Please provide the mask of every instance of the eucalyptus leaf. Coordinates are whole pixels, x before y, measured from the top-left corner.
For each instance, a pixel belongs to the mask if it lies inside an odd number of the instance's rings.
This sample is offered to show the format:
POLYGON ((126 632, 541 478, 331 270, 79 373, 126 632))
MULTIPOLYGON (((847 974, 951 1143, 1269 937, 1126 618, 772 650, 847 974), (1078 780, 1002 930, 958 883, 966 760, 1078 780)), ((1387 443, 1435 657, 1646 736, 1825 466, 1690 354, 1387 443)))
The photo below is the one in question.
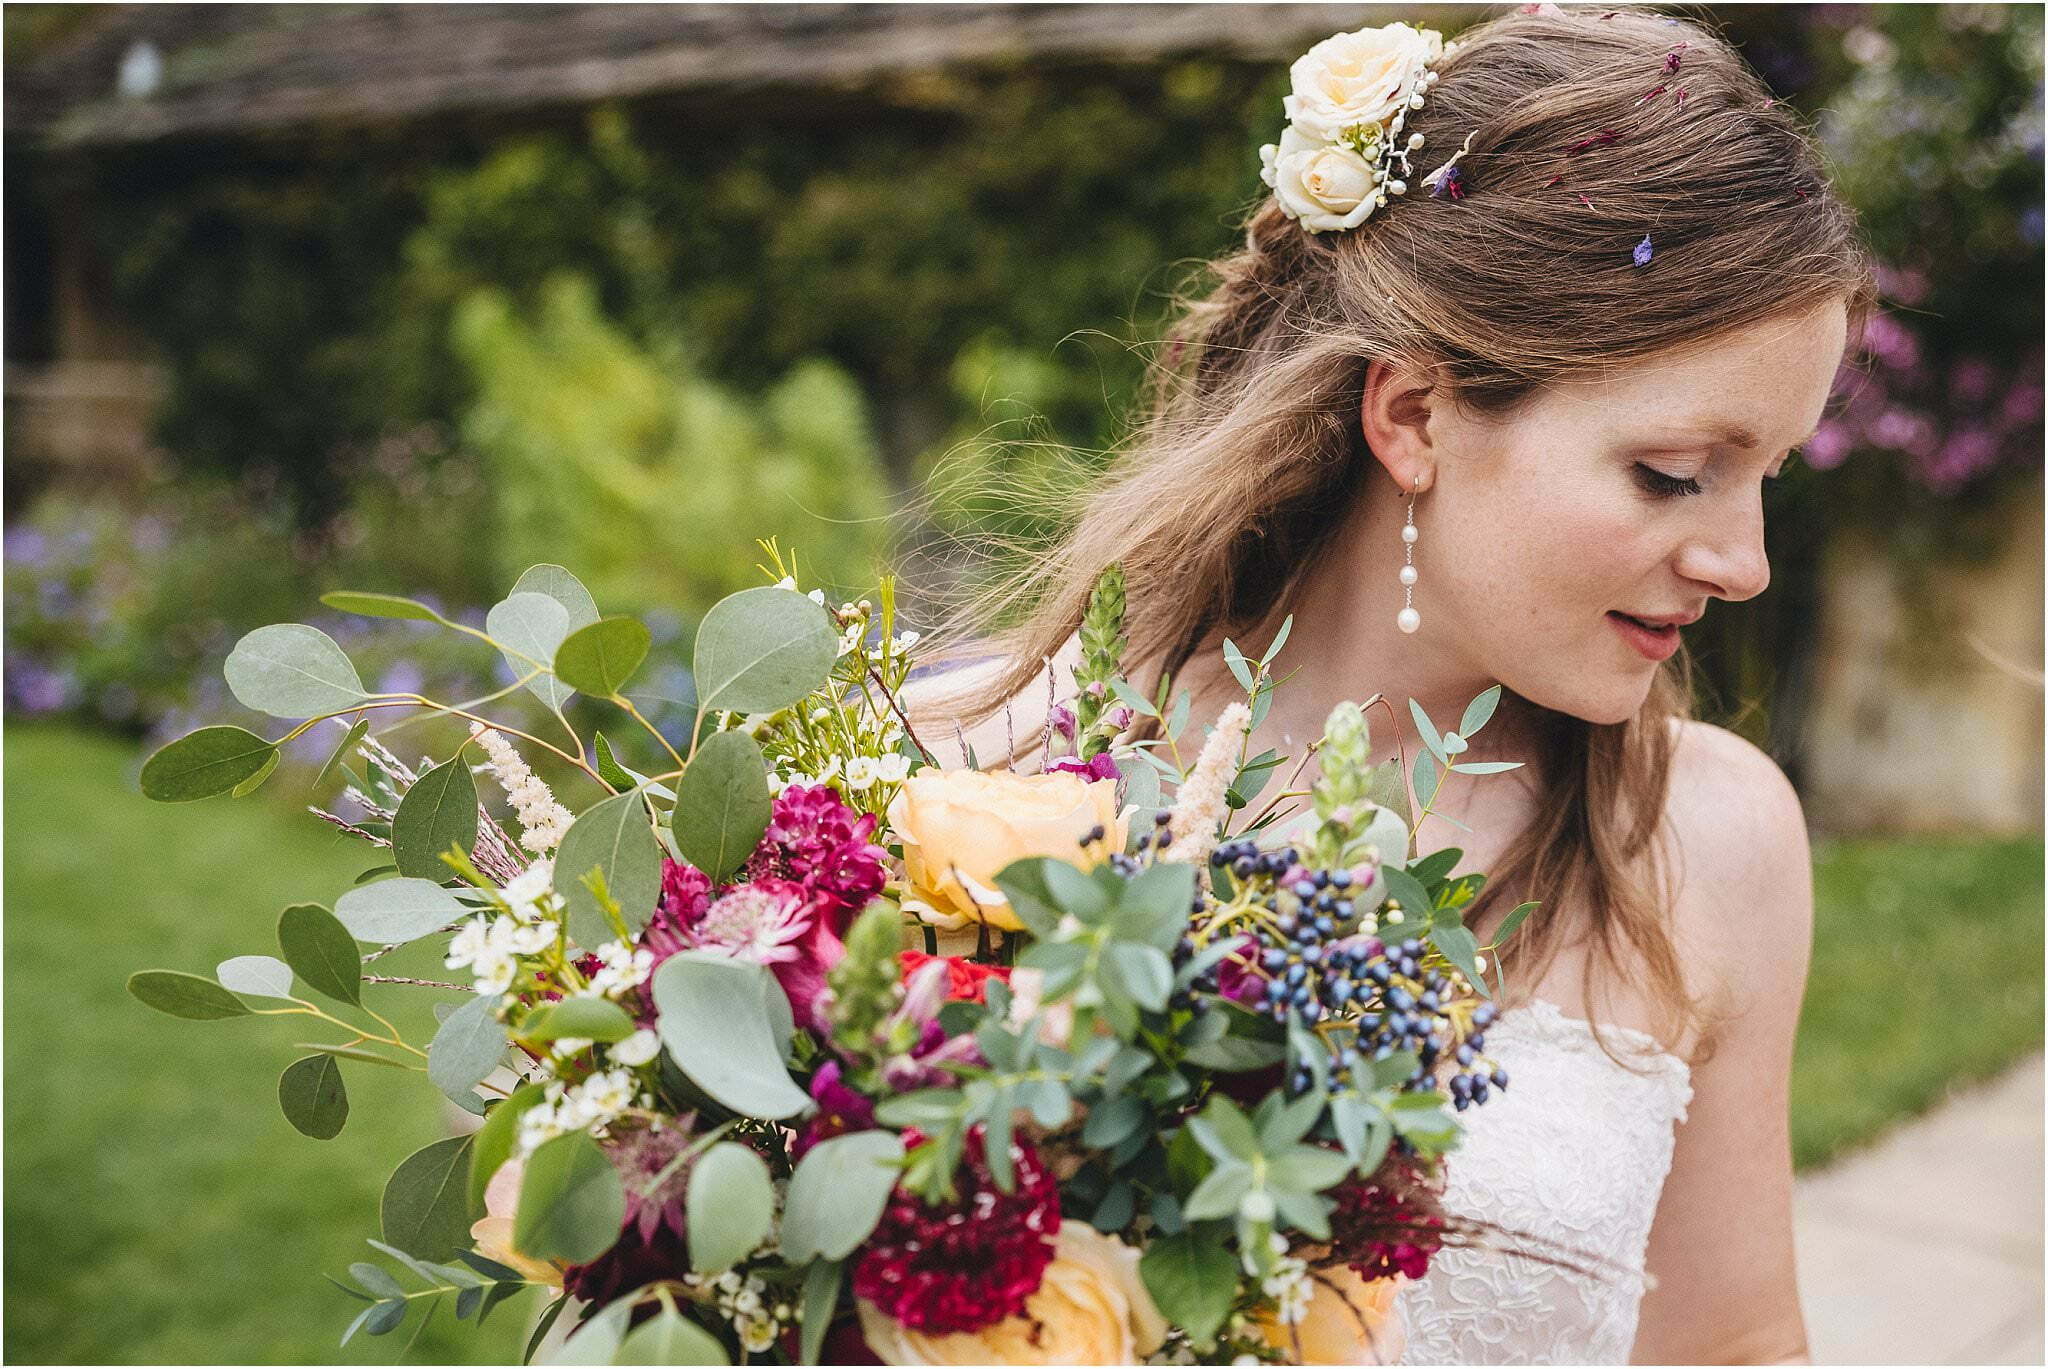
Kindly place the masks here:
POLYGON ((1496 684, 1475 697, 1467 706, 1457 730, 1458 734, 1468 740, 1477 733, 1494 714, 1502 694, 1502 685, 1496 684))
POLYGON ((1188 1232, 1155 1240, 1139 1262, 1139 1274, 1163 1317, 1171 1324, 1184 1330, 1198 1351, 1208 1349, 1236 1301, 1239 1273, 1236 1260, 1222 1242, 1188 1232))
POLYGON ((380 1206, 383 1241, 419 1258, 443 1261, 470 1244, 470 1225, 482 1213, 469 1204, 465 1182, 469 1168, 472 1137, 464 1136, 436 1141, 407 1156, 386 1184, 380 1206))
POLYGON ((556 601, 565 611, 572 631, 598 621, 600 616, 597 605, 588 590, 572 572, 557 564, 540 562, 524 571, 513 586, 513 593, 529 592, 543 595, 556 601))
POLYGON ((629 772, 618 762, 611 746, 603 734, 599 732, 594 735, 593 746, 596 768, 601 778, 616 790, 623 791, 635 788, 635 781, 629 772))
POLYGON ((404 943, 440 930, 474 912, 446 888, 421 878, 399 877, 352 888, 340 895, 333 913, 355 940, 371 943, 404 943))
POLYGON ((165 745, 149 757, 140 771, 140 788, 145 797, 162 802, 187 802, 233 792, 236 787, 271 764, 278 752, 274 744, 234 725, 200 728, 165 745))
POLYGON ((780 1238, 782 1254, 793 1264, 815 1259, 842 1260, 867 1239, 879 1221, 888 1197, 900 1179, 904 1148, 900 1137, 892 1131, 872 1130, 830 1138, 813 1147, 799 1163, 788 1187, 780 1238))
POLYGON ((319 597, 320 602, 327 607, 360 616, 385 619, 428 621, 446 624, 447 620, 423 603, 405 597, 372 592, 350 591, 332 591, 319 597))
MULTIPOLYGON (((518 679, 537 671, 551 669, 556 650, 572 629, 567 609, 547 595, 517 591, 490 609, 486 617, 486 631, 504 649, 502 654, 518 679)), ((559 710, 575 691, 551 675, 544 673, 525 680, 525 687, 552 710, 559 710)))
POLYGON ((539 1004, 520 1024, 517 1034, 522 1041, 549 1042, 565 1038, 579 1038, 607 1044, 623 1040, 636 1030, 633 1018, 617 1004, 597 997, 573 997, 539 1004))
POLYGON ((825 681, 838 657, 838 635, 826 610, 803 594, 777 587, 759 587, 731 594, 714 605, 701 622, 695 643, 693 674, 702 709, 757 713, 772 712, 792 704, 825 681))
POLYGON ((682 1366, 720 1366, 729 1364, 730 1360, 719 1341, 700 1325, 668 1305, 652 1318, 629 1330, 610 1362, 616 1365, 682 1366))
POLYGON ((1470 931, 1461 925, 1433 926, 1427 934, 1435 947, 1464 974, 1481 996, 1491 999, 1492 993, 1476 964, 1478 949, 1476 939, 1470 931))
POLYGON ((535 1257, 580 1263, 592 1260, 616 1243, 625 1211, 625 1193, 617 1170, 589 1135, 580 1131, 554 1137, 535 1148, 527 1159, 514 1220, 514 1247, 535 1257))
POLYGON ((242 798, 258 789, 276 769, 282 753, 273 749, 268 760, 255 773, 234 787, 230 792, 232 798, 242 798))
POLYGON ((1163 1011, 1172 988, 1173 969, 1165 953, 1150 945, 1116 941, 1106 949, 1107 963, 1127 996, 1143 1009, 1153 1012, 1163 1011))
POLYGON ((360 1005, 362 964, 352 936, 334 914, 318 904, 288 906, 280 916, 276 934, 286 962, 306 985, 325 995, 353 1005, 360 1005))
POLYGON ((1440 762, 1448 765, 1449 759, 1444 749, 1442 739, 1418 700, 1410 698, 1410 708, 1418 733, 1431 755, 1440 762))
POLYGON ((343 758, 355 750, 369 731, 369 718, 360 716, 346 731, 342 740, 330 754, 315 777, 310 788, 317 790, 337 766, 343 762, 343 758))
POLYGON ((280 1106, 288 1122, 301 1133, 316 1139, 331 1139, 341 1131, 347 1119, 349 1106, 338 1062, 330 1055, 316 1054, 296 1060, 284 1070, 279 1079, 278 1092, 280 1106))
POLYGON ((1405 870, 1390 864, 1380 866, 1379 875, 1389 897, 1398 902, 1411 919, 1417 919, 1412 925, 1417 934, 1426 926, 1433 905, 1424 886, 1405 870))
POLYGON ((480 1208, 484 1205, 486 1188, 499 1167, 511 1156, 518 1135, 518 1120, 521 1114, 545 1100, 543 1085, 526 1084, 519 1087, 509 1098, 488 1108, 482 1125, 474 1135, 470 1172, 467 1179, 467 1197, 472 1207, 480 1208))
POLYGON ((764 966, 688 951, 671 957, 654 972, 653 991, 662 1042, 670 1057, 692 1082, 719 1103, 743 1115, 775 1121, 794 1116, 810 1107, 810 1096, 791 1079, 783 1062, 789 1038, 787 997, 764 966))
POLYGON ((1425 812, 1430 808, 1439 789, 1443 774, 1436 757, 1433 753, 1425 751, 1417 754, 1413 769, 1413 785, 1416 801, 1425 812))
POLYGON ((459 1102, 465 1096, 474 1097, 474 1087, 495 1070, 502 1058, 507 1044, 506 1029, 495 1017, 496 995, 475 994, 463 1001, 440 1025, 428 1047, 427 1069, 430 1081, 445 1094, 459 1102))
POLYGON ((1536 902, 1525 902, 1514 909, 1505 917, 1493 935, 1491 942, 1492 947, 1497 950, 1507 942, 1530 913, 1541 905, 1536 902))
POLYGON ((249 955, 229 959, 216 967, 216 977, 221 985, 235 994, 282 999, 290 997, 293 981, 292 969, 283 962, 269 956, 249 955))
POLYGON ((1477 775, 1488 775, 1508 772, 1522 767, 1523 762, 1462 762, 1451 765, 1451 769, 1458 773, 1477 775))
POLYGON ((246 707, 280 718, 301 719, 345 711, 363 702, 365 692, 355 668, 338 644, 318 628, 292 623, 261 627, 241 637, 222 667, 231 692, 246 707))
POLYGON ((409 788, 401 800, 392 824, 392 851, 400 874, 439 883, 453 873, 441 857, 452 845, 467 855, 476 845, 479 824, 477 793, 472 773, 460 753, 427 771, 409 788))
POLYGON ((583 877, 592 869, 601 870, 609 896, 618 904, 630 929, 637 931, 653 913, 660 891, 662 849, 653 834, 644 801, 636 791, 607 798, 578 816, 562 839, 554 863, 556 889, 566 903, 569 936, 576 944, 590 949, 618 937, 583 877))
POLYGON ((172 1016, 193 1020, 214 1020, 250 1015, 250 1009, 229 990, 212 980, 188 973, 164 970, 149 970, 132 973, 127 982, 128 991, 145 1005, 172 1016))
POLYGON ((732 1267, 758 1247, 770 1231, 774 1216, 775 1194, 766 1165, 751 1147, 722 1141, 694 1161, 686 1199, 686 1226, 692 1269, 701 1274, 719 1273, 732 1267))
POLYGON ((635 619, 622 616, 607 618, 572 631, 557 647, 553 657, 556 675, 565 684, 601 699, 617 695, 646 657, 652 640, 648 629, 635 619))
POLYGON ((612 1364, 626 1333, 637 1302, 635 1295, 629 1294, 610 1303, 584 1321, 546 1362, 556 1365, 580 1365, 599 1366, 612 1364))
POLYGON ((766 829, 773 810, 767 783, 765 762, 757 742, 743 731, 728 731, 713 735, 701 744, 678 783, 671 818, 672 831, 682 857, 716 883, 725 880, 750 857, 766 829))
POLYGON ((814 1366, 821 1362, 824 1339, 829 1329, 843 1279, 844 1265, 839 1261, 815 1260, 805 1272, 801 1305, 800 1364, 814 1366))

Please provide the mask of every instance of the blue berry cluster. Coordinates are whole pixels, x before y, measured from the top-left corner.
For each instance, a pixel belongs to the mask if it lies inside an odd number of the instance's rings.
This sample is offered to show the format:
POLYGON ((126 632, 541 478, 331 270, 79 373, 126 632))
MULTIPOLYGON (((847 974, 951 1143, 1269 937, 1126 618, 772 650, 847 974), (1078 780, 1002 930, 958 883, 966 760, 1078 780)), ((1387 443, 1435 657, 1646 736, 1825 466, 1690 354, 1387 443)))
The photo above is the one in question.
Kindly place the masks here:
MULTIPOLYGON (((1350 870, 1306 870, 1295 849, 1263 853, 1250 840, 1222 843, 1211 856, 1211 866, 1228 872, 1272 915, 1254 928, 1256 964, 1266 983, 1255 1011, 1312 1026, 1327 1021, 1351 1030, 1332 1032, 1331 1085, 1348 1087, 1362 1065, 1360 1083, 1370 1079, 1370 1065, 1405 1049, 1417 1052, 1419 1064, 1403 1089, 1434 1088, 1437 1063, 1447 1050, 1460 1066, 1448 1085, 1454 1106, 1460 1111, 1507 1087, 1507 1072, 1484 1058, 1484 1031, 1497 1017, 1496 1005, 1485 1001, 1465 1016, 1471 1026, 1463 1037, 1452 1004, 1458 988, 1441 963, 1429 964, 1429 947, 1416 937, 1392 944, 1361 932, 1352 894, 1356 878, 1350 870)), ((1293 1093, 1305 1092, 1313 1082, 1305 1066, 1288 1082, 1293 1093)))

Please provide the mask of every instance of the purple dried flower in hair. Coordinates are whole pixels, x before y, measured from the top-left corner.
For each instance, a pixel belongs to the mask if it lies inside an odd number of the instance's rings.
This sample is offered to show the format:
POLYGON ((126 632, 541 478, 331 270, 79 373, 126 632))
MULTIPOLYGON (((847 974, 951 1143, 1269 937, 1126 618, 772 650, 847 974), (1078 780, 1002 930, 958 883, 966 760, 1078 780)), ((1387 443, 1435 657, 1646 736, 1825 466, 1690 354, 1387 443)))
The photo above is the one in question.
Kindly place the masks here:
POLYGON ((1634 265, 1639 268, 1647 265, 1652 261, 1654 251, 1650 236, 1646 234, 1644 238, 1634 249, 1632 254, 1634 265))
POLYGON ((1431 198, 1448 198, 1454 201, 1463 200, 1465 193, 1464 177, 1461 168, 1454 166, 1449 166, 1442 177, 1438 179, 1431 189, 1431 198))

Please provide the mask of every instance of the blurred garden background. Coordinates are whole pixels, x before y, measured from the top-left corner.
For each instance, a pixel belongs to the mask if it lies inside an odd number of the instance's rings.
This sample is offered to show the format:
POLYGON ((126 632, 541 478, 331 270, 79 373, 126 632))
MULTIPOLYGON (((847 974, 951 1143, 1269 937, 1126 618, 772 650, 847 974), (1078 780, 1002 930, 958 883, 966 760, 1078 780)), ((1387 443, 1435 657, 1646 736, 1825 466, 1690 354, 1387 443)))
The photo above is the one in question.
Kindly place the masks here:
MULTIPOLYGON (((913 619, 976 540, 1043 529, 997 480, 1063 480, 1113 443, 1169 299, 1255 197, 1258 145, 1276 133, 1287 60, 1327 33, 1398 18, 1455 31, 1497 10, 1462 6, 8 5, 5 11, 6 1360, 36 1362, 501 1360, 517 1354, 515 1311, 477 1337, 432 1324, 416 1345, 336 1341, 350 1304, 316 1275, 364 1257, 384 1176, 445 1120, 404 1078, 356 1080, 358 1123, 328 1144, 292 1132, 273 1103, 289 1033, 155 1018, 121 992, 128 971, 265 951, 278 908, 329 893, 369 862, 304 810, 328 737, 242 807, 146 805, 134 775, 154 744, 210 721, 268 728, 226 694, 218 667, 240 634, 271 621, 311 621, 345 644, 371 688, 471 697, 509 678, 461 639, 308 609, 335 587, 410 595, 475 624, 531 562, 572 566, 608 611, 639 613, 657 635, 642 705, 662 728, 686 727, 693 617, 757 575, 757 535, 798 548, 811 574, 850 594, 898 568, 913 619)), ((2042 9, 2015 5, 1673 6, 1723 28, 1778 93, 1811 117, 1884 265, 1885 308, 1841 382, 1825 428, 1768 496, 1773 589, 1752 604, 1717 604, 1688 636, 1702 667, 1701 713, 1763 744, 1799 784, 1815 834, 1819 926, 1794 1087, 1797 1160, 1818 1167, 2042 1045, 2042 9)))

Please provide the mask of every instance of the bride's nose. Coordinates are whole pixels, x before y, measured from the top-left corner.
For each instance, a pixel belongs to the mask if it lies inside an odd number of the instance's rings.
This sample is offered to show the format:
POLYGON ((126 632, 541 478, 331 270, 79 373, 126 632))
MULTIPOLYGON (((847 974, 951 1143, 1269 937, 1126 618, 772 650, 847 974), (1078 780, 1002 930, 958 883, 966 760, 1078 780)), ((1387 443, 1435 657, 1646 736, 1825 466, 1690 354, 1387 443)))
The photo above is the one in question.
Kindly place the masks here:
POLYGON ((1760 594, 1769 584, 1770 570, 1765 547, 1761 492, 1743 503, 1704 512, 1704 521, 1680 547, 1674 564, 1681 575, 1704 586, 1708 594, 1731 601, 1744 601, 1760 594))

